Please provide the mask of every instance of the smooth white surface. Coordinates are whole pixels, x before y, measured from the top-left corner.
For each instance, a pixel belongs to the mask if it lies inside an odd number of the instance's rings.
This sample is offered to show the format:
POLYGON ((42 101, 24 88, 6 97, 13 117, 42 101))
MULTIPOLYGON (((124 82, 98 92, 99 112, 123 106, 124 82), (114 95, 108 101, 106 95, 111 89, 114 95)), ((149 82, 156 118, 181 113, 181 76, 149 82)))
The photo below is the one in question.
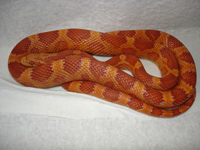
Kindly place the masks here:
MULTIPOLYGON (((147 29, 155 29, 164 31, 173 35, 183 42, 190 51, 194 58, 198 72, 200 65, 199 57, 200 53, 199 46, 200 48, 200 1, 196 0, 191 1, 183 0, 163 0, 159 1, 155 0, 150 1, 146 0, 109 0, 92 1, 86 0, 69 1, 59 0, 49 1, 45 0, 41 1, 33 0, 24 1, 20 0, 1 0, 0 3, 0 66, 1 70, 0 75, 0 149, 58 149, 144 149, 200 149, 200 123, 199 80, 197 83, 197 96, 193 106, 190 110, 181 116, 169 119, 162 119, 150 117, 124 107, 112 104, 90 96, 70 93, 59 87, 44 89, 27 88, 19 84, 11 77, 7 67, 8 56, 12 49, 20 40, 29 35, 37 33, 59 29, 70 28, 82 28, 104 32, 116 30, 147 29)), ((143 61, 148 72, 154 75, 160 75, 157 67, 147 61, 143 61)), ((98 57, 101 60, 106 58, 98 57)))

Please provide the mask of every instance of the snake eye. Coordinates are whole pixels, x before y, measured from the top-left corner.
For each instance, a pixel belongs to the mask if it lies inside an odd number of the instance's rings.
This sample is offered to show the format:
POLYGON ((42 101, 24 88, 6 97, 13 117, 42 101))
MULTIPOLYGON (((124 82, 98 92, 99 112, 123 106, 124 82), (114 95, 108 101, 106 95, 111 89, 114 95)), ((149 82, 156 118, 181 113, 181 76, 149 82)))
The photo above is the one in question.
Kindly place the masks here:
POLYGON ((36 64, 35 63, 34 61, 30 61, 30 65, 32 66, 36 64))

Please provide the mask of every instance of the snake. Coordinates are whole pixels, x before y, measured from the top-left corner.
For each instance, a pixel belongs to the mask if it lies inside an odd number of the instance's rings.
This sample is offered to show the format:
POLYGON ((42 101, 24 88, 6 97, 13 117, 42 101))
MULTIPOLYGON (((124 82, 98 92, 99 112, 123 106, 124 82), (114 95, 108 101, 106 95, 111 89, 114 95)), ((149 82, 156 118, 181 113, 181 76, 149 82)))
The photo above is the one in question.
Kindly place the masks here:
POLYGON ((65 89, 72 92, 88 94, 113 103, 121 105, 145 114, 156 117, 174 117, 182 114, 188 110, 194 102, 196 94, 196 70, 195 63, 188 49, 175 37, 165 32, 156 30, 125 30, 106 32, 106 33, 84 29, 65 29, 50 31, 31 35, 23 39, 14 47, 9 56, 8 63, 8 68, 11 75, 16 81, 25 86, 37 88, 48 88, 61 85, 65 89), (156 77, 151 75, 146 72, 144 67, 139 59, 147 59, 154 62, 159 68, 161 73, 161 77, 156 77), (104 62, 98 60, 92 55, 108 56, 112 56, 112 58, 104 62), (127 69, 134 74, 132 75, 123 71, 127 69))

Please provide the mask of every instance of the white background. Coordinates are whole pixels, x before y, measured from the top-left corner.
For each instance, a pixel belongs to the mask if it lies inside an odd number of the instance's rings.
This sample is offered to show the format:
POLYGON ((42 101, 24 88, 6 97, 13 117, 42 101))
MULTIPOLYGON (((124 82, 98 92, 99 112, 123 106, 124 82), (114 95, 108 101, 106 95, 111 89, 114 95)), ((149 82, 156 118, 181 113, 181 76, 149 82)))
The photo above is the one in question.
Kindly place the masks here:
MULTIPOLYGON (((196 150, 200 149, 200 109, 199 81, 197 81, 197 95, 196 100, 191 108, 187 112, 180 116, 169 119, 154 118, 137 112, 124 107, 112 104, 90 96, 72 93, 66 91, 60 87, 56 87, 48 89, 38 89, 25 87, 16 82, 10 75, 7 66, 7 62, 9 54, 15 45, 22 39, 32 34, 59 29, 72 28, 81 28, 104 32, 118 30, 153 29, 165 31, 177 37, 189 50, 193 56, 197 67, 197 73, 200 67, 200 4, 200 0, 122 0, 76 0, 72 1, 62 0, 1 0, 0 3, 0 72, 0 149, 4 150, 43 149, 93 149, 97 150, 126 149, 159 149, 168 150, 166 149, 186 150, 191 149, 196 150)), ((148 72, 159 77, 158 67, 148 61, 142 60, 148 72)), ((98 56, 98 59, 104 59, 98 56)))

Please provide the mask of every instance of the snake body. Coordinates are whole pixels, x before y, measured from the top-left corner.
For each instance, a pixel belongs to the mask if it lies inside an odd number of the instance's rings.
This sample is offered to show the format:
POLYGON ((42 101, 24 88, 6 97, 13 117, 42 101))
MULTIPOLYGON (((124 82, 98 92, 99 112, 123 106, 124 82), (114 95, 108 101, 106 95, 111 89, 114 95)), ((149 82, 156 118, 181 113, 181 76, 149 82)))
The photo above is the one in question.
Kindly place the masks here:
MULTIPOLYGON (((23 85, 31 87, 42 88, 46 88, 61 85, 69 91, 89 94, 106 100, 115 103, 122 105, 152 116, 161 117, 173 117, 182 114, 190 108, 194 101, 196 93, 195 87, 196 83, 196 70, 193 58, 188 50, 181 42, 171 35, 157 30, 140 30, 118 31, 104 33, 81 29, 65 29, 36 34, 27 37, 20 41, 14 48, 9 56, 8 65, 9 70, 14 79, 23 85), (154 77, 146 73, 139 60, 134 57, 149 59, 156 63, 161 70, 162 78, 154 77), (26 66, 21 62, 27 57, 33 55, 41 55, 45 60, 51 58, 45 53, 53 53, 51 57, 59 60, 48 60, 48 63, 32 66, 26 66), (100 62, 88 54, 116 56, 105 62, 100 62), (134 78, 121 70, 122 69, 130 69, 134 74, 134 78), (65 53, 69 53, 66 57, 62 57, 65 53)), ((29 62, 34 65, 34 60, 29 62)))

